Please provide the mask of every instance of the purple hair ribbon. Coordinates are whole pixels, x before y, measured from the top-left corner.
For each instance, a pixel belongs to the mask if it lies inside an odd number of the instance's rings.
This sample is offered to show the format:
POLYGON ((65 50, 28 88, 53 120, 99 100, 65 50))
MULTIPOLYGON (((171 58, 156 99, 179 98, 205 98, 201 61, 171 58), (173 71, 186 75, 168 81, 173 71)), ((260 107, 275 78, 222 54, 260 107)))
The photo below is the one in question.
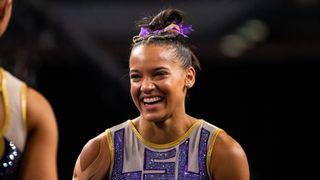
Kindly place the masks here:
POLYGON ((192 25, 183 25, 180 23, 178 24, 171 24, 166 27, 166 28, 159 30, 157 30, 153 31, 148 28, 141 27, 141 29, 139 35, 141 37, 145 37, 149 35, 159 35, 164 32, 171 32, 175 33, 180 34, 185 37, 188 37, 187 34, 190 34, 192 30, 193 32, 192 25))

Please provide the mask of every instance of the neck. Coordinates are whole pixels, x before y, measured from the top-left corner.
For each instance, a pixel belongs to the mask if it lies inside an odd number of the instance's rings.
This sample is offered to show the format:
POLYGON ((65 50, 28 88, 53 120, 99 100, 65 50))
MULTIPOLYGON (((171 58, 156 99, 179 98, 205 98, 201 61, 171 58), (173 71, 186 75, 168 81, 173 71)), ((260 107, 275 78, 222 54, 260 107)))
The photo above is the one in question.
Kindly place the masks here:
POLYGON ((194 123, 196 119, 186 114, 183 115, 185 116, 178 118, 170 118, 160 122, 152 122, 144 120, 143 117, 140 117, 135 120, 134 123, 135 126, 143 138, 153 143, 160 144, 164 144, 172 142, 178 139, 186 133, 194 123))

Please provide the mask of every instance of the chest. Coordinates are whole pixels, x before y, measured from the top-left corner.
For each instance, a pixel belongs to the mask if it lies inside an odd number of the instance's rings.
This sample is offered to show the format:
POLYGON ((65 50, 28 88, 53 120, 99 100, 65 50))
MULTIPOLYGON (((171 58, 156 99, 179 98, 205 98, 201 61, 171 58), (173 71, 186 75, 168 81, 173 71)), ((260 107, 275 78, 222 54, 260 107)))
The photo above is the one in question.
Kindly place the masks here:
POLYGON ((188 136, 184 140, 173 146, 168 145, 168 147, 155 148, 150 145, 142 143, 139 139, 134 136, 126 135, 124 129, 120 129, 114 133, 113 139, 114 151, 114 159, 111 174, 112 179, 157 179, 208 179, 207 166, 207 156, 208 144, 210 133, 204 129, 203 129, 198 133, 188 136))

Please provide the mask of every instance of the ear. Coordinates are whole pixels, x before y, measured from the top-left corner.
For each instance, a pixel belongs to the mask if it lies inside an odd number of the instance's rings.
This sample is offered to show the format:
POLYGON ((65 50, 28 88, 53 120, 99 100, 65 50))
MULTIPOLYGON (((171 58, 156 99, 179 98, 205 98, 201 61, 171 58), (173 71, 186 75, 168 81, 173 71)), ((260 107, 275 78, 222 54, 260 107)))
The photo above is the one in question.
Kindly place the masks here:
POLYGON ((192 67, 187 68, 186 73, 186 78, 185 85, 188 89, 192 87, 193 86, 195 82, 196 72, 194 68, 195 67, 190 66, 192 67))
POLYGON ((4 33, 6 29, 8 24, 11 17, 12 5, 12 0, 3 0, 3 2, 1 2, 0 7, 0 36, 4 33))

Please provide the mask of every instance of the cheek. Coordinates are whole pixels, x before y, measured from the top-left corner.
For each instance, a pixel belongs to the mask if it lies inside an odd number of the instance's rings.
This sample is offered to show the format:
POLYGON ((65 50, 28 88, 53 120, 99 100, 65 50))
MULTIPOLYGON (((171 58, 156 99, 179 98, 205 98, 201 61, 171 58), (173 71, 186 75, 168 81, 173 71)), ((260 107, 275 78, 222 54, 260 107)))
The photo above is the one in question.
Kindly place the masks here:
POLYGON ((184 89, 183 88, 185 84, 184 81, 186 81, 182 78, 180 78, 184 76, 181 75, 180 76, 176 76, 176 77, 171 79, 171 80, 166 82, 166 86, 169 88, 176 90, 180 89, 184 89))
POLYGON ((183 87, 184 87, 182 83, 179 81, 175 80, 173 81, 167 81, 163 83, 162 82, 161 89, 161 90, 165 92, 171 94, 175 94, 172 96, 177 97, 181 90, 181 93, 183 93, 183 87))
POLYGON ((139 87, 139 86, 133 83, 131 83, 130 86, 130 91, 132 98, 136 98, 138 97, 134 97, 138 95, 139 87))

